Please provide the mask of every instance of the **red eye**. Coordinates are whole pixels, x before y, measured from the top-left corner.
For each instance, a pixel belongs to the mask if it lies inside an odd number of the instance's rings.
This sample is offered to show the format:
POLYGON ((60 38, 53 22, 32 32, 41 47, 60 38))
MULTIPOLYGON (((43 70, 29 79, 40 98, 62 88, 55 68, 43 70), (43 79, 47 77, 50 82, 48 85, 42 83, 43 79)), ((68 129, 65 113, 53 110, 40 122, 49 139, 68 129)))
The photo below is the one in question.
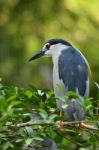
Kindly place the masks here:
POLYGON ((50 43, 46 44, 46 49, 49 49, 50 48, 50 44, 48 44, 50 43))

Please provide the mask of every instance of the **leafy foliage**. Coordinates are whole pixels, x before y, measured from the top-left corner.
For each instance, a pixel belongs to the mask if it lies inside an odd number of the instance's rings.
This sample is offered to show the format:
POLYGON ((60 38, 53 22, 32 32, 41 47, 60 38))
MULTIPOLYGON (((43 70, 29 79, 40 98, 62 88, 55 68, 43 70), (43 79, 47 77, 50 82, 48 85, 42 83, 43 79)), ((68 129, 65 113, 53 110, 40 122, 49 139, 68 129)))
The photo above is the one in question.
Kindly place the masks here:
MULTIPOLYGON (((0 149, 3 150, 13 150, 24 149, 24 148, 29 150, 29 147, 39 149, 44 138, 44 137, 49 136, 55 141, 59 149, 60 150, 71 149, 88 150, 92 149, 93 150, 97 150, 99 147, 99 133, 96 129, 96 131, 85 129, 81 129, 77 128, 74 126, 67 126, 63 128, 61 128, 55 123, 59 120, 65 118, 60 118, 59 112, 57 111, 55 101, 55 97, 53 91, 46 89, 40 90, 36 89, 33 85, 29 85, 28 89, 19 88, 15 86, 7 86, 0 84, 0 149)), ((89 98, 85 101, 84 105, 86 113, 86 117, 85 121, 99 128, 99 111, 97 106, 96 104, 98 100, 99 102, 99 98, 98 96, 96 101, 91 98, 89 98)), ((70 92, 67 96, 71 97, 75 97, 74 93, 70 92)))

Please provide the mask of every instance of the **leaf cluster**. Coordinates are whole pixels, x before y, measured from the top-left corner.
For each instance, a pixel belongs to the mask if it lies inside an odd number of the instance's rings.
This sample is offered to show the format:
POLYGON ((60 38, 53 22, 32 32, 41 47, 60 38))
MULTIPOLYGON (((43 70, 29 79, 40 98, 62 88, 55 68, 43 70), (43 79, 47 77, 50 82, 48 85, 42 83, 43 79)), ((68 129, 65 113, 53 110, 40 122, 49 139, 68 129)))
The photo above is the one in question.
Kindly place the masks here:
MULTIPOLYGON (((42 142, 45 137, 50 137, 55 141, 57 146, 59 150, 72 149, 72 150, 77 149, 82 150, 80 149, 89 150, 89 149, 96 150, 99 146, 99 132, 97 131, 86 130, 76 128, 73 126, 67 126, 63 128, 61 128, 57 125, 56 124, 57 121, 64 119, 65 118, 60 117, 59 113, 56 107, 55 99, 56 99, 54 94, 53 91, 46 89, 39 90, 32 85, 31 85, 26 89, 21 88, 14 86, 7 86, 0 84, 0 150, 16 150, 20 149, 24 150, 25 149, 29 150, 32 146, 32 150, 37 149, 35 150, 40 150, 41 146, 42 146, 42 142)), ((98 129, 99 125, 99 111, 97 105, 99 101, 98 95, 96 100, 91 99, 93 98, 88 98, 83 104, 84 107, 86 112, 86 116, 85 121, 97 127, 98 129)), ((67 96, 76 98, 76 96, 73 92, 69 92, 67 96)), ((66 122, 66 117, 65 120, 66 122)))

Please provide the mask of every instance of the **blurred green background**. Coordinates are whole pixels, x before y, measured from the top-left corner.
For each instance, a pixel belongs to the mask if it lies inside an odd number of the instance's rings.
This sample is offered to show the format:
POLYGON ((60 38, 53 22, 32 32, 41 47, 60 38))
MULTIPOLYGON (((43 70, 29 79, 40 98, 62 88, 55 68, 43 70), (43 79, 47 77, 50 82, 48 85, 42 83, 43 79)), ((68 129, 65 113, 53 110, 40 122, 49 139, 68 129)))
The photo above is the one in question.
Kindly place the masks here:
POLYGON ((67 40, 74 44, 74 45, 80 49, 87 59, 91 67, 92 74, 91 78, 92 84, 92 93, 94 93, 95 88, 94 81, 99 82, 99 1, 97 0, 38 0, 0 0, 0 76, 3 80, 3 83, 8 84, 12 84, 25 87, 27 84, 32 83, 38 88, 47 87, 52 87, 52 64, 50 58, 42 58, 33 62, 28 62, 28 60, 36 51, 40 50, 45 42, 46 41, 51 38, 62 38, 67 40))

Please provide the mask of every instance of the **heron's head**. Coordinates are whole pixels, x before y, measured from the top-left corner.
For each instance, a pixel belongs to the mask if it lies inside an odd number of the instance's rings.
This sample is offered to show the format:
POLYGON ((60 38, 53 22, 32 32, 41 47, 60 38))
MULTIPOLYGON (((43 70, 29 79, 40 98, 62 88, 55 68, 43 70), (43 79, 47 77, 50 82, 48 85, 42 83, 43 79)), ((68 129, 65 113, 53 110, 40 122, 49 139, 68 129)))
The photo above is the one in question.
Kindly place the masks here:
POLYGON ((29 61, 37 59, 45 55, 48 55, 54 57, 52 56, 57 56, 57 54, 61 53, 61 51, 69 47, 70 46, 72 46, 70 43, 62 39, 51 39, 45 43, 42 49, 42 50, 39 51, 39 52, 32 56, 32 59, 31 57, 29 61))

